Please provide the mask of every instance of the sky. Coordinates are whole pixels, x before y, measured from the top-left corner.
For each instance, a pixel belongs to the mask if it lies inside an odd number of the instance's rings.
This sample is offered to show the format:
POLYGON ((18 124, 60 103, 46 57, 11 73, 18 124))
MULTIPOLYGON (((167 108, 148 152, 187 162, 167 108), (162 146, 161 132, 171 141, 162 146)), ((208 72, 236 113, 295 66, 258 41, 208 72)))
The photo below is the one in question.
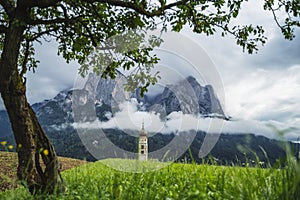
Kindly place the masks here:
MULTIPOLYGON (((203 48, 215 66, 221 78, 224 89, 224 103, 223 108, 226 114, 234 119, 234 122, 225 122, 224 129, 227 132, 257 132, 270 137, 270 129, 265 125, 272 124, 280 129, 292 127, 296 128, 288 134, 288 138, 294 140, 300 136, 300 30, 296 30, 296 38, 292 41, 286 41, 281 34, 279 28, 276 26, 271 13, 262 10, 262 6, 258 6, 260 0, 253 0, 245 5, 242 9, 239 16, 234 23, 250 23, 264 26, 268 40, 266 45, 261 47, 257 54, 249 55, 236 45, 234 38, 230 36, 224 37, 217 35, 209 37, 192 33, 187 27, 180 33, 192 40, 203 48)), ((36 57, 41 61, 35 74, 28 72, 27 87, 27 92, 28 100, 33 103, 52 98, 60 91, 72 88, 77 75, 79 65, 74 62, 67 64, 61 57, 57 56, 57 45, 55 42, 36 44, 36 57)), ((2 102, 0 107, 3 108, 2 102)))

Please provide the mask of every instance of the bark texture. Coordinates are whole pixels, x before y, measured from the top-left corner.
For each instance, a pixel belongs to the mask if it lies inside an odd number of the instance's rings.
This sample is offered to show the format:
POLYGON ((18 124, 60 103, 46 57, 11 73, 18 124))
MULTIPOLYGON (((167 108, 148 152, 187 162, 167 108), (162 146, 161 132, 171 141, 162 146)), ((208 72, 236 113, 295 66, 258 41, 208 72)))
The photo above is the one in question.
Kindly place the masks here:
POLYGON ((26 82, 20 73, 18 67, 18 61, 21 42, 24 38, 24 32, 27 26, 23 21, 29 16, 29 9, 25 7, 17 7, 15 14, 11 19, 8 29, 5 35, 4 46, 1 56, 0 65, 0 89, 1 95, 9 116, 17 146, 18 158, 18 168, 17 175, 22 184, 26 186, 32 194, 39 193, 53 193, 62 191, 64 188, 64 184, 60 174, 60 169, 58 160, 54 148, 41 127, 35 114, 28 102, 26 96, 26 82), (41 166, 40 162, 44 163, 43 167, 41 166))

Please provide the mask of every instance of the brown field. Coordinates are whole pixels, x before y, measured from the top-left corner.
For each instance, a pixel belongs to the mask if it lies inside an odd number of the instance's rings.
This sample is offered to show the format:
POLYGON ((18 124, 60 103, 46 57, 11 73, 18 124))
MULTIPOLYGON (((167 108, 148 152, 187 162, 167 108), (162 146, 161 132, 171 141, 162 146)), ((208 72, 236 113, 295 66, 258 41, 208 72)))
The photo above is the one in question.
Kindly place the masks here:
MULTIPOLYGON (((17 178, 16 174, 17 170, 18 161, 17 158, 17 153, 9 152, 0 152, 0 191, 11 189, 18 187, 17 178)), ((62 164, 62 171, 81 165, 87 163, 86 161, 76 159, 61 157, 59 157, 59 159, 62 164)))

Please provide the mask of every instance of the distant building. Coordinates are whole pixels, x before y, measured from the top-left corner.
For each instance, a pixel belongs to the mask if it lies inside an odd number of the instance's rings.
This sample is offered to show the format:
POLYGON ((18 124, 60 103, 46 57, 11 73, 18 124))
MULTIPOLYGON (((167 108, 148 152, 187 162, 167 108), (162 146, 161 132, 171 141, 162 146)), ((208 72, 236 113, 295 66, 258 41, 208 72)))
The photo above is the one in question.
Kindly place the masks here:
POLYGON ((142 129, 139 136, 138 151, 138 159, 141 160, 147 161, 148 159, 148 141, 147 134, 144 128, 144 122, 142 125, 142 129))

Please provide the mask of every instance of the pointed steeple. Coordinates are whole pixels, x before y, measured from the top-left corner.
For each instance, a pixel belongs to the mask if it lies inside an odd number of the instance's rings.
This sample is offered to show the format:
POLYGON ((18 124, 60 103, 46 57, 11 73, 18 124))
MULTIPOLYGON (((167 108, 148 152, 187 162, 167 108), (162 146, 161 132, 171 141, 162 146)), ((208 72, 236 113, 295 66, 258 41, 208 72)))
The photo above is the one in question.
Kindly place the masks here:
POLYGON ((138 152, 139 156, 138 159, 141 160, 146 160, 144 161, 148 160, 148 142, 147 135, 146 131, 144 127, 144 121, 143 119, 142 125, 142 129, 139 136, 138 152))
POLYGON ((142 128, 140 134, 140 136, 147 136, 147 134, 144 127, 144 119, 142 123, 142 128))

